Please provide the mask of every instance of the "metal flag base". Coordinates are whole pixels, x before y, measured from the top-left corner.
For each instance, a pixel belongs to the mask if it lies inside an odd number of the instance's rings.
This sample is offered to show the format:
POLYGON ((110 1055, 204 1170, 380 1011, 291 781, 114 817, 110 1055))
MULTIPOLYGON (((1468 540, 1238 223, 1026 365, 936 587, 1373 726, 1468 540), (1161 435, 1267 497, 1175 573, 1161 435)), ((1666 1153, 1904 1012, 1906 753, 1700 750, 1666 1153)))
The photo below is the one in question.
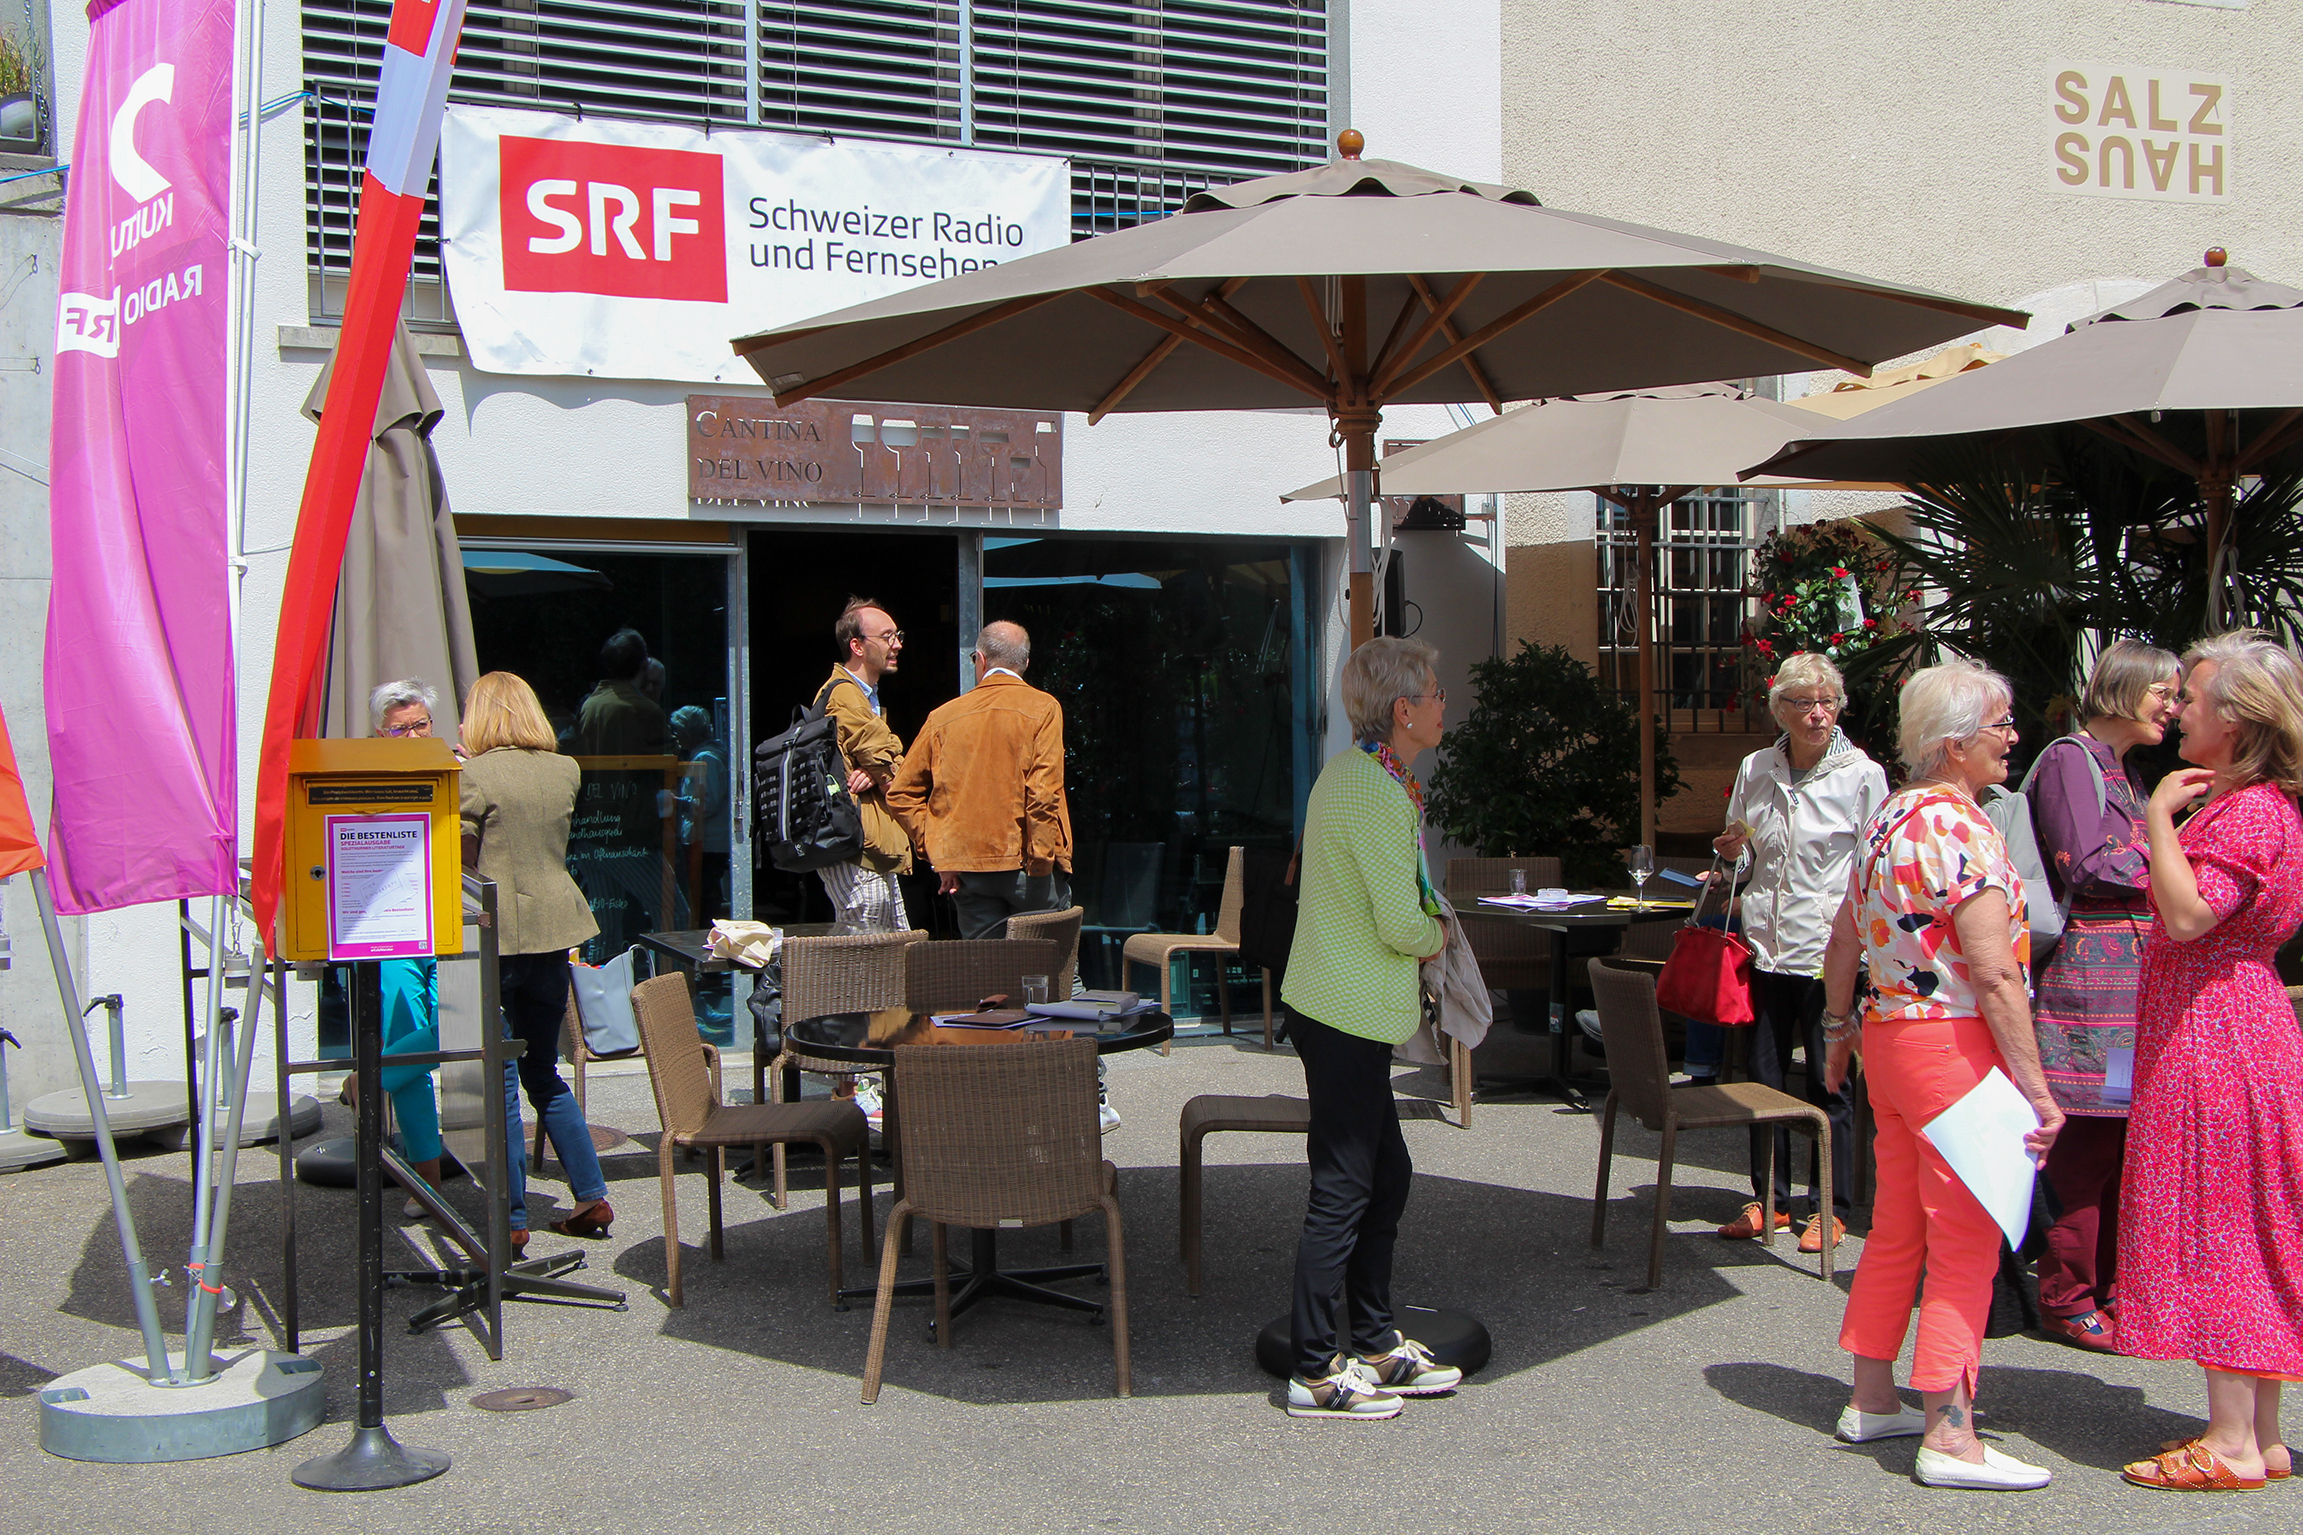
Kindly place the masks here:
MULTIPOLYGON (((112 1135, 123 1138, 178 1128, 189 1123, 183 1082, 137 1081, 127 1083, 127 1097, 104 1094, 105 1117, 112 1135)), ((26 1104, 22 1117, 27 1127, 62 1140, 91 1141, 96 1138, 95 1124, 82 1089, 74 1088, 47 1094, 26 1104)))
POLYGON ((352 1440, 342 1451, 303 1462, 290 1474, 293 1484, 312 1490, 341 1491, 385 1490, 423 1482, 444 1473, 450 1467, 450 1457, 442 1452, 402 1447, 382 1425, 356 1429, 352 1440))
POLYGON ((32 1135, 22 1130, 0 1130, 0 1172, 20 1170, 62 1160, 67 1154, 67 1148, 55 1139, 32 1135))
MULTIPOLYGON (((218 1355, 216 1373, 197 1385, 154 1384, 148 1363, 128 1358, 89 1367, 55 1379, 39 1392, 40 1446, 60 1458, 103 1463, 158 1463, 210 1458, 276 1446, 318 1427, 327 1413, 324 1374, 318 1360, 251 1347, 235 1355, 218 1355)), ((170 1367, 182 1379, 184 1354, 171 1353, 170 1367)))

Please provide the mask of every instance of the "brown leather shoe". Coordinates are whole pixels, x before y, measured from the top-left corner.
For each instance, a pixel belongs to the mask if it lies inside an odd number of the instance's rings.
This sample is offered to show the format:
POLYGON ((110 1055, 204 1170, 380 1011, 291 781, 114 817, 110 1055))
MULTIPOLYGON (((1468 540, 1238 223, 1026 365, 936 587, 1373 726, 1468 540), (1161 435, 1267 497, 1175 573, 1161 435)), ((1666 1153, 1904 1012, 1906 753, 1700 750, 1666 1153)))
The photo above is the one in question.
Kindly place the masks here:
POLYGON ((610 1203, 604 1198, 573 1212, 568 1216, 550 1224, 550 1229, 562 1235, 583 1238, 605 1238, 615 1217, 610 1203))
MULTIPOLYGON (((1824 1244, 1821 1230, 1823 1217, 1819 1214, 1810 1217, 1803 1229, 1798 1244, 1798 1252, 1817 1255, 1822 1252, 1824 1244)), ((1835 1249, 1845 1235, 1845 1223, 1834 1216, 1832 1223, 1831 1245, 1835 1249)))
MULTIPOLYGON (((1725 1239, 1756 1239, 1761 1236, 1764 1217, 1760 1201, 1752 1201, 1745 1204, 1737 1220, 1718 1228, 1717 1235, 1725 1239)), ((1775 1216, 1776 1230, 1788 1230, 1792 1221, 1787 1211, 1778 1210, 1775 1216)))

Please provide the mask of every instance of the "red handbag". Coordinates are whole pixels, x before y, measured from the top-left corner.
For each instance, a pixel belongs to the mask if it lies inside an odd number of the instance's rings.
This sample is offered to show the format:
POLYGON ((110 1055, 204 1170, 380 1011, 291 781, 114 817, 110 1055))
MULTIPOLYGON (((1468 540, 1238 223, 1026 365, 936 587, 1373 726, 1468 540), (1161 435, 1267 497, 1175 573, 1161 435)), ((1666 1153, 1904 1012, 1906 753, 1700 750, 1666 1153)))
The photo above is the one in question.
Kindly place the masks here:
MULTIPOLYGON (((1752 951, 1740 938, 1720 928, 1699 925, 1706 900, 1723 881, 1715 877, 1706 887, 1686 922, 1675 936, 1673 950, 1657 979, 1656 998, 1659 1009, 1722 1027, 1750 1026, 1756 1017, 1751 995, 1752 951)), ((1736 902, 1731 892, 1728 907, 1731 917, 1736 902)), ((1715 860, 1714 875, 1720 872, 1720 864, 1715 860)), ((1726 880, 1732 892, 1731 873, 1726 880)))

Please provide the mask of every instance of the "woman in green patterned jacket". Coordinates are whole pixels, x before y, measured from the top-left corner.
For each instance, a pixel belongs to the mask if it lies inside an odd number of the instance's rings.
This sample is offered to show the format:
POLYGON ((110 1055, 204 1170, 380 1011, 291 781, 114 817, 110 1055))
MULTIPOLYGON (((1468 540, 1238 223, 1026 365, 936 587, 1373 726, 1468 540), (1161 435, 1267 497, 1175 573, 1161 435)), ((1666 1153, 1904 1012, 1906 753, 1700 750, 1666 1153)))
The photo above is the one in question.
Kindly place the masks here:
POLYGON ((1393 1046, 1411 1035, 1420 1017, 1419 966, 1446 942, 1422 846, 1423 792, 1409 765, 1442 738, 1445 694, 1436 681, 1437 650, 1419 641, 1380 637, 1357 648, 1342 667, 1341 690, 1356 745, 1327 762, 1310 796, 1303 842, 1298 923, 1284 983, 1289 1035, 1303 1066, 1310 1109, 1310 1200, 1297 1254, 1292 1321, 1294 1365, 1286 1410, 1298 1417, 1379 1418, 1398 1414, 1402 1397, 1453 1390, 1462 1376, 1395 1329, 1390 1293, 1393 1250, 1414 1169, 1394 1109, 1389 1077, 1393 1046), (1348 1305, 1349 1352, 1339 1352, 1339 1310, 1348 1305))

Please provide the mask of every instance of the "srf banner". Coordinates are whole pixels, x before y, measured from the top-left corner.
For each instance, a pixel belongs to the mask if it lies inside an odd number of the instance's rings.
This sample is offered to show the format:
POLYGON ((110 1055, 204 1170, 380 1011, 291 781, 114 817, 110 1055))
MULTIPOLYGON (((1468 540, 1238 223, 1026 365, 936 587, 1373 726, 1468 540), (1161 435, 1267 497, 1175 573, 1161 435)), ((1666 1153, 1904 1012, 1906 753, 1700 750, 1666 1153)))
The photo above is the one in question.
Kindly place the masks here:
POLYGON ((1062 245, 1070 239, 1070 174, 1068 161, 948 148, 598 120, 506 109, 452 107, 440 142, 443 257, 465 343, 476 366, 491 372, 758 384, 756 373, 732 353, 729 339, 1062 245))
POLYGON ((44 687, 54 791, 50 844, 59 909, 84 912, 235 890, 237 854, 235 706, 227 563, 226 414, 227 265, 234 10, 233 0, 95 0, 65 214, 51 440, 52 587, 46 637, 44 687))

